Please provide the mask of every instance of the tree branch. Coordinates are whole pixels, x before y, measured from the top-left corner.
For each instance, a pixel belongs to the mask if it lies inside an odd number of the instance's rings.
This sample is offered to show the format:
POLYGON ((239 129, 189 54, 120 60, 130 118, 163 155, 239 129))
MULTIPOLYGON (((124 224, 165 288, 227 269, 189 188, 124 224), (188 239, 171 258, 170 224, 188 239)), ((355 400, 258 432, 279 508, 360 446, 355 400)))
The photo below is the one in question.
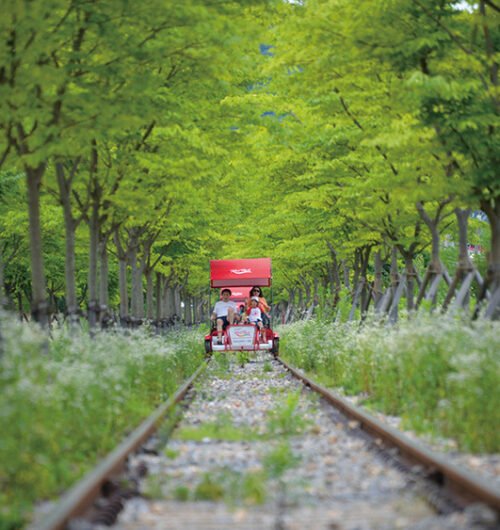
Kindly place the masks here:
POLYGON ((493 9, 498 12, 500 12, 500 7, 496 5, 490 0, 484 0, 484 3, 493 9))

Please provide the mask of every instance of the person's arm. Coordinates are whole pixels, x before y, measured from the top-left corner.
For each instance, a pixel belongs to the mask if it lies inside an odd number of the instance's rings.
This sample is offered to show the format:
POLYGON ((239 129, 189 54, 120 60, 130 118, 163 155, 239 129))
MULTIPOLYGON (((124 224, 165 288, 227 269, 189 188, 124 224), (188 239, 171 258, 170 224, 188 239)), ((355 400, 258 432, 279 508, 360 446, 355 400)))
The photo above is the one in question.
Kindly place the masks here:
POLYGON ((263 297, 260 298, 260 303, 262 304, 263 312, 268 312, 270 311, 270 307, 267 302, 265 298, 263 297))

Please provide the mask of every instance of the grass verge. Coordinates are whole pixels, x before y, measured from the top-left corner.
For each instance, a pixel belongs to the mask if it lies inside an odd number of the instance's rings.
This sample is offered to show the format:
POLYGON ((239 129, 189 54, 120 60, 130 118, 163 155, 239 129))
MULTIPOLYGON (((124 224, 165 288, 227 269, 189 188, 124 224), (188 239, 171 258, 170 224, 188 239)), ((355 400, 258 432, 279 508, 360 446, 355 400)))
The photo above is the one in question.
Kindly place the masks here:
POLYGON ((14 530, 23 526, 36 502, 56 497, 78 479, 173 392, 199 365, 203 359, 202 334, 195 331, 172 332, 164 337, 154 336, 144 331, 98 333, 93 339, 83 332, 70 334, 66 329, 54 330, 50 339, 36 327, 4 320, 2 324, 3 340, 3 354, 0 358, 0 411, 2 430, 0 441, 0 530, 14 530))
POLYGON ((358 324, 335 324, 318 321, 303 321, 280 328, 283 357, 294 365, 310 373, 322 384, 337 388, 349 395, 364 395, 364 404, 388 414, 402 416, 404 427, 420 432, 454 439, 460 449, 480 453, 500 452, 500 407, 500 351, 499 347, 500 323, 488 321, 466 322, 459 319, 421 315, 391 328, 376 322, 366 323, 361 329, 358 324))

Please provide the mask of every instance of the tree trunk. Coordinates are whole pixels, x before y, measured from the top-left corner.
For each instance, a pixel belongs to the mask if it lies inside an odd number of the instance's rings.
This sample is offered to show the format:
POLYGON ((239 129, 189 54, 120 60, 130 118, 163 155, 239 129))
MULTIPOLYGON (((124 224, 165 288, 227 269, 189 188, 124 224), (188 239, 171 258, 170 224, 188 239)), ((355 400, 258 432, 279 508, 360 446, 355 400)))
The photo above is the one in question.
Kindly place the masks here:
POLYGON ((314 307, 318 306, 320 303, 319 282, 320 284, 319 278, 315 277, 313 283, 314 287, 313 292, 313 303, 314 307))
POLYGON ((438 274, 442 272, 442 266, 440 258, 440 237, 438 229, 439 224, 442 219, 441 215, 441 211, 444 206, 441 206, 447 201, 442 201, 433 220, 425 210, 423 205, 421 202, 417 202, 417 210, 421 218, 428 228, 431 234, 432 247, 431 252, 431 262, 429 266, 429 272, 432 274, 438 274))
POLYGON ((391 250, 390 285, 389 292, 381 307, 381 313, 385 312, 389 314, 390 321, 393 322, 397 321, 398 315, 398 302, 396 299, 401 280, 398 268, 398 249, 395 245, 391 250))
POLYGON ((98 298, 98 257, 99 235, 99 225, 98 202, 94 199, 91 209, 91 213, 89 221, 90 242, 89 247, 89 260, 88 283, 88 315, 89 325, 92 330, 97 325, 99 309, 98 298))
POLYGON ((127 265, 127 261, 123 258, 119 258, 119 282, 120 304, 120 319, 125 322, 129 316, 128 308, 129 304, 128 297, 127 265))
POLYGON ((136 246, 132 245, 130 248, 130 262, 132 274, 132 286, 131 309, 131 317, 139 323, 144 317, 144 300, 142 282, 143 271, 138 259, 136 246))
POLYGON ((305 307, 304 306, 303 296, 303 292, 302 289, 298 288, 297 290, 298 298, 297 306, 300 312, 300 318, 301 316, 302 318, 305 307))
POLYGON ((148 320, 152 321, 154 318, 153 289, 154 290, 153 274, 154 270, 150 269, 146 273, 146 316, 148 320))
POLYGON ((198 316, 198 310, 197 308, 199 304, 199 300, 197 296, 194 295, 190 297, 190 298, 192 306, 191 315, 192 313, 192 320, 191 325, 195 325, 199 323, 198 316))
POLYGON ((163 311, 162 297, 163 287, 163 277, 161 273, 157 272, 156 275, 156 287, 155 291, 156 299, 156 318, 158 327, 164 316, 163 311))
POLYGON ((383 294, 383 264, 380 249, 375 253, 374 262, 374 276, 373 291, 374 303, 376 307, 379 303, 383 294))
POLYGON ((30 257, 32 292, 32 298, 31 307, 32 317, 44 327, 48 327, 48 311, 46 287, 42 246, 42 238, 40 216, 40 189, 42 177, 46 167, 44 163, 35 168, 25 167, 27 181, 28 197, 29 219, 30 257))
POLYGON ((180 293, 182 288, 180 285, 176 285, 174 289, 174 302, 175 312, 174 310, 175 315, 174 317, 176 321, 177 322, 181 321, 182 317, 181 298, 180 293))
POLYGON ((78 304, 76 290, 76 275, 75 252, 75 234, 78 223, 74 218, 72 209, 71 198, 73 176, 79 162, 74 163, 71 174, 66 177, 63 163, 57 162, 55 166, 59 193, 59 200, 63 210, 63 214, 65 231, 65 285, 66 311, 70 325, 74 324, 77 320, 78 304))
POLYGON ((192 311, 192 297, 186 294, 185 293, 183 297, 184 299, 184 321, 186 326, 191 326, 193 322, 192 311))
POLYGON ((303 309, 306 310, 310 307, 311 303, 311 285, 305 278, 301 278, 301 282, 304 287, 304 291, 305 297, 303 301, 303 309))
POLYGON ((411 253, 407 253, 404 255, 406 278, 406 282, 407 308, 408 312, 412 312, 415 308, 414 300, 415 280, 415 275, 413 263, 413 256, 411 253))
POLYGON ((354 257, 353 270, 353 296, 357 288, 359 280, 361 264, 361 259, 360 250, 358 247, 355 251, 354 257))
POLYGON ((73 322, 77 317, 78 308, 76 290, 76 281, 75 277, 76 273, 75 254, 75 229, 74 231, 72 220, 66 218, 66 213, 65 216, 65 228, 66 232, 65 243, 65 290, 68 321, 73 322))
POLYGON ((483 200, 481 203, 481 208, 487 215, 491 230, 491 243, 488 263, 489 261, 487 280, 492 293, 496 288, 500 287, 500 200, 495 202, 483 200))
POLYGON ((431 233, 432 241, 432 246, 431 261, 428 267, 417 298, 416 306, 417 308, 424 297, 431 300, 432 306, 434 306, 436 302, 439 283, 443 277, 449 283, 449 276, 440 259, 440 237, 438 228, 440 223, 446 216, 444 213, 445 206, 451 202, 452 198, 451 196, 446 199, 440 201, 433 219, 425 210, 423 203, 417 201, 416 206, 419 215, 426 225, 431 233), (429 293, 426 294, 427 284, 430 286, 429 293))
POLYGON ((284 323, 288 323, 292 321, 295 301, 295 289, 293 288, 288 290, 289 292, 289 297, 286 311, 284 321, 284 323))
POLYGON ((342 260, 341 263, 343 271, 343 277, 344 285, 346 289, 350 290, 350 271, 348 265, 347 266, 346 260, 342 260))
POLYGON ((168 308, 169 304, 168 297, 169 297, 168 290, 168 283, 169 279, 165 278, 162 285, 161 301, 162 309, 162 321, 167 322, 170 317, 168 308))
POLYGON ((370 300, 369 294, 369 286, 367 276, 370 256, 371 254, 371 246, 366 246, 360 250, 360 276, 363 281, 363 286, 361 291, 360 302, 361 318, 364 319, 366 315, 368 308, 370 300))
POLYGON ((328 265, 328 269, 329 279, 331 287, 331 291, 333 298, 333 309, 337 306, 340 298, 341 282, 339 272, 339 267, 336 252, 333 247, 329 242, 328 244, 331 255, 331 261, 328 265))
POLYGON ((99 260, 100 264, 99 271, 99 301, 100 319, 101 325, 106 326, 110 317, 109 310, 109 263, 107 247, 107 236, 102 236, 99 245, 99 260))
POLYGON ((459 235, 459 244, 458 267, 464 271, 469 271, 473 269, 473 265, 469 256, 468 247, 468 220, 471 213, 471 209, 464 209, 456 208, 454 210, 457 220, 459 235))
POLYGON ((431 258, 433 273, 437 274, 442 272, 442 264, 440 258, 440 236, 437 225, 433 223, 433 224, 428 227, 431 232, 432 240, 432 251, 431 258))
POLYGON ((96 326, 98 319, 98 289, 97 285, 98 277, 98 251, 100 227, 99 218, 99 208, 101 199, 102 191, 97 178, 98 160, 97 142, 94 139, 91 144, 90 162, 89 193, 91 200, 89 223, 90 240, 89 243, 89 260, 88 283, 88 316, 89 326, 91 330, 96 326))
POLYGON ((492 201, 482 200, 481 207, 486 214, 488 218, 491 230, 491 244, 489 256, 489 262, 487 274, 480 297, 480 301, 485 297, 488 287, 491 293, 491 300, 487 309, 487 315, 494 319, 500 319, 500 302, 498 294, 500 291, 500 200, 492 201))
MULTIPOLYGON (((454 210, 457 220, 459 236, 459 243, 458 262, 454 277, 449 288, 443 304, 442 311, 445 312, 456 293, 459 286, 465 279, 474 270, 474 266, 469 256, 468 247, 468 219, 472 209, 464 209, 456 208, 454 210)), ((469 308, 470 296, 470 292, 460 294, 460 300, 457 299, 458 305, 464 309, 469 308)))
POLYGON ((198 315, 198 308, 200 304, 200 302, 197 296, 192 296, 191 301, 192 299, 192 313, 193 317, 192 324, 197 325, 200 321, 198 315))
POLYGON ((171 284, 166 284, 165 289, 166 313, 166 317, 169 321, 174 322, 176 313, 175 294, 174 288, 171 284))
POLYGON ((198 325, 199 324, 203 321, 203 299, 202 294, 198 295, 193 298, 194 316, 194 324, 198 325))
POLYGON ((129 317, 129 302, 128 291, 127 268, 128 253, 122 246, 118 230, 114 234, 115 247, 116 247, 119 266, 119 284, 120 306, 119 313, 120 311, 120 320, 122 325, 126 324, 129 317))
POLYGON ((2 246, 0 243, 0 311, 1 311, 6 308, 7 303, 7 299, 5 287, 4 264, 2 248, 2 246))

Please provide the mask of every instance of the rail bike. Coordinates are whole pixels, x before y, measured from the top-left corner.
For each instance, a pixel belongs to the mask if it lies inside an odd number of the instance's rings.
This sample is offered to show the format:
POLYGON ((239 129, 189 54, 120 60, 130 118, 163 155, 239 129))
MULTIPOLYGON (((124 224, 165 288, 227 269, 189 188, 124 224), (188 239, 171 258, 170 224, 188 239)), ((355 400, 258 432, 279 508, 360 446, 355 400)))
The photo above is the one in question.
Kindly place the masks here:
MULTIPOLYGON (((222 298, 222 291, 229 289, 231 294, 229 298, 237 307, 246 306, 245 302, 250 298, 251 289, 255 287, 271 287, 271 294, 270 301, 272 306, 272 271, 270 258, 258 258, 256 259, 217 260, 210 260, 210 293, 209 300, 211 313, 213 308, 212 299, 212 292, 216 290, 217 298, 222 298)), ((205 336, 205 350, 207 355, 217 351, 252 351, 267 350, 277 356, 279 352, 279 334, 272 330, 272 318, 265 322, 261 329, 253 323, 243 321, 238 321, 223 326, 222 335, 219 341, 219 333, 216 326, 212 325, 211 332, 205 336)))

